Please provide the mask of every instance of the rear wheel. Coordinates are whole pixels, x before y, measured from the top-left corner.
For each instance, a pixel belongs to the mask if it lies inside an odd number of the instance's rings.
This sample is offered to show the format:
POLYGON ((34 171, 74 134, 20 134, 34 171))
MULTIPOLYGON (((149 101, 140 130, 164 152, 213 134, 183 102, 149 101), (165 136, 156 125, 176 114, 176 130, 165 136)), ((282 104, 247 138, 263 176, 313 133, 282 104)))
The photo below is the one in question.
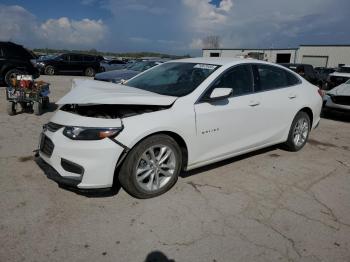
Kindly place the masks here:
POLYGON ((13 102, 8 101, 7 104, 7 111, 8 115, 12 116, 16 114, 16 104, 13 102))
POLYGON ((151 198, 162 194, 168 191, 176 182, 182 166, 182 157, 180 148, 174 139, 166 135, 155 135, 145 139, 137 145, 130 151, 123 164, 120 170, 119 176, 119 180, 123 188, 131 195, 138 198, 151 198))
POLYGON ((25 74, 24 72, 17 69, 10 69, 5 75, 5 82, 7 86, 13 86, 13 81, 17 79, 17 75, 21 75, 25 74))
POLYGON ((295 152, 298 151, 303 148, 307 141, 311 127, 310 123, 310 119, 307 113, 300 111, 295 117, 292 123, 289 133, 288 139, 285 144, 284 144, 287 150, 295 152))
POLYGON ((85 71, 85 76, 92 77, 95 75, 95 71, 92 67, 88 67, 85 71))

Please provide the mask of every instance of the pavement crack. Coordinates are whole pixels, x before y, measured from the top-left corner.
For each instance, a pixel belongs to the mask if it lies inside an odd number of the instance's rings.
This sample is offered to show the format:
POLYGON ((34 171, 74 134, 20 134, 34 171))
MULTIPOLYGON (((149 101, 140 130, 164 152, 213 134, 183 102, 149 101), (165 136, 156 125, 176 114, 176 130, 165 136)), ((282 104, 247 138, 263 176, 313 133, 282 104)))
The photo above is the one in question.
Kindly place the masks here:
POLYGON ((199 187, 209 187, 217 189, 222 190, 222 187, 220 186, 216 186, 208 184, 201 184, 195 183, 191 181, 186 183, 190 185, 198 192, 201 193, 201 190, 200 192, 199 187))

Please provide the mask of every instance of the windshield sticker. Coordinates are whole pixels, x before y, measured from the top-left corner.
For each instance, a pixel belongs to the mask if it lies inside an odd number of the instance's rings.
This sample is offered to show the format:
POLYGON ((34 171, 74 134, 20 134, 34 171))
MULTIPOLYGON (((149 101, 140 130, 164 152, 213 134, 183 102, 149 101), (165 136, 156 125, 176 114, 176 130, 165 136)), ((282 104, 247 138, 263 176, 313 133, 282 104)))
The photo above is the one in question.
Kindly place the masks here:
POLYGON ((197 64, 193 67, 195 68, 202 69, 213 70, 218 66, 206 64, 197 64))

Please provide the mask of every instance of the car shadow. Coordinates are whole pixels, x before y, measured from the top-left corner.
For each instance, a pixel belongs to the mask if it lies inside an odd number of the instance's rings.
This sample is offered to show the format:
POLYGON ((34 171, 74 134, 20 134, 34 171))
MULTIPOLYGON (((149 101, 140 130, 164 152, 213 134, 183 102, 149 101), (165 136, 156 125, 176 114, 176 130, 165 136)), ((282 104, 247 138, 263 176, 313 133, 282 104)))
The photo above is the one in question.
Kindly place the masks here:
POLYGON ((350 112, 342 112, 327 110, 323 110, 321 114, 321 118, 322 118, 330 120, 338 121, 348 123, 350 123, 350 112))
POLYGON ((185 178, 203 173, 204 172, 217 168, 237 162, 254 156, 263 154, 276 150, 280 148, 280 146, 276 145, 272 146, 255 151, 241 155, 224 160, 211 164, 188 171, 185 171, 180 174, 180 177, 185 178))
POLYGON ((152 252, 148 254, 144 261, 145 262, 175 262, 175 260, 171 259, 168 258, 163 252, 156 250, 157 251, 152 251, 152 252))

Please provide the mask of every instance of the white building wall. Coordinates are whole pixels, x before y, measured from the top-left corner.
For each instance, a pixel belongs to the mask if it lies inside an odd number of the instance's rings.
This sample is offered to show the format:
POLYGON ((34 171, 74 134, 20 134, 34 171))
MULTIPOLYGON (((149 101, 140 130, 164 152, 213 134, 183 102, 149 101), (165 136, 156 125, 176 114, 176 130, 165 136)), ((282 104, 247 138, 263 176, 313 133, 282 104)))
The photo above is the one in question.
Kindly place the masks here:
POLYGON ((203 52, 203 57, 210 57, 212 52, 213 53, 219 53, 219 56, 222 57, 242 58, 246 57, 250 53, 262 53, 265 61, 276 63, 277 59, 277 54, 291 54, 290 63, 294 63, 296 60, 296 56, 297 50, 289 49, 281 49, 277 50, 267 49, 215 49, 217 50, 212 49, 208 50, 209 49, 204 49, 203 52))
POLYGON ((350 64, 350 46, 300 46, 298 53, 297 60, 298 63, 302 63, 303 59, 303 57, 327 57, 327 67, 338 67, 339 64, 350 64))

